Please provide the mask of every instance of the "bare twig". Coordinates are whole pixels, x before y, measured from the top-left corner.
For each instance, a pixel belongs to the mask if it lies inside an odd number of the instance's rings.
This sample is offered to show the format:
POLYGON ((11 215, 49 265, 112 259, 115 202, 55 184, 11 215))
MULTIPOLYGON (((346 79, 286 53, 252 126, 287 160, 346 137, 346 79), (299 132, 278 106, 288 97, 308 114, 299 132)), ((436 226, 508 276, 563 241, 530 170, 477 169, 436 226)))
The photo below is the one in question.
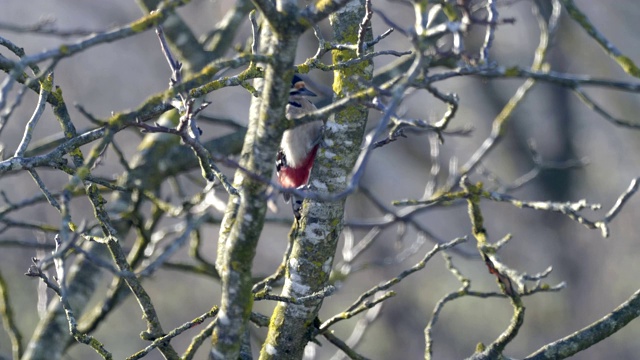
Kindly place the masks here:
POLYGON ((288 237, 288 242, 287 247, 283 256, 281 263, 275 273, 258 282, 254 285, 252 289, 253 293, 257 295, 261 292, 269 292, 273 284, 279 280, 282 279, 285 274, 287 262, 288 262, 293 246, 295 238, 294 235, 294 230, 292 229, 288 237))
MULTIPOLYGON (((379 292, 387 290, 408 276, 424 268, 429 260, 436 254, 441 251, 454 247, 467 240, 464 236, 453 240, 444 244, 438 244, 430 251, 425 255, 423 259, 412 267, 404 271, 397 276, 372 288, 360 295, 358 299, 343 312, 325 321, 319 328, 319 332, 325 332, 334 324, 342 320, 347 319, 354 315, 354 312, 360 312, 372 307, 376 304, 367 301, 365 300, 379 292)), ((377 304, 387 298, 396 295, 392 292, 387 292, 385 296, 374 302, 377 304)))
POLYGON ((24 134, 20 143, 14 155, 16 157, 21 157, 27 149, 31 139, 34 129, 43 113, 46 104, 46 100, 51 90, 53 81, 53 76, 51 73, 44 82, 42 82, 40 93, 36 107, 33 114, 25 126, 24 134))
POLYGON ((14 316, 13 309, 9 300, 9 290, 6 282, 1 273, 0 276, 0 316, 3 322, 4 328, 8 335, 11 343, 12 353, 13 359, 21 359, 24 349, 22 343, 22 335, 16 324, 16 319, 14 316))
POLYGON ((270 294, 264 292, 255 294, 254 299, 255 301, 270 300, 277 301, 294 304, 299 304, 312 303, 325 298, 332 295, 336 290, 334 286, 329 285, 319 291, 300 298, 286 297, 270 294))
POLYGON ((640 122, 622 119, 615 117, 606 110, 600 106, 588 95, 579 87, 573 89, 574 94, 590 109, 598 114, 608 121, 618 126, 634 129, 640 129, 640 122))
POLYGON ((29 174, 30 174, 51 206, 61 211, 60 205, 58 202, 48 189, 40 177, 35 169, 28 169, 29 174))
POLYGON ((640 316, 640 290, 637 290, 630 298, 604 317, 584 328, 566 337, 546 345, 525 358, 525 360, 541 360, 562 359, 567 358, 605 339, 624 327, 631 321, 640 316))
POLYGON ((330 332, 326 332, 322 334, 326 339, 345 353, 350 359, 359 360, 367 360, 367 358, 359 354, 339 338, 330 332))
POLYGON ((480 59, 484 62, 488 62, 489 58, 489 51, 493 43, 496 25, 498 18, 498 13, 496 4, 496 0, 486 0, 486 7, 488 15, 486 20, 488 24, 486 30, 484 42, 481 49, 480 54, 480 59))
POLYGON ((88 36, 98 32, 94 30, 80 29, 56 29, 55 26, 56 19, 51 17, 45 17, 33 24, 29 25, 20 25, 16 24, 0 23, 0 29, 17 33, 26 33, 50 36, 55 36, 65 38, 65 37, 88 36))
POLYGON ((180 236, 159 252, 161 254, 153 260, 144 265, 141 270, 137 271, 137 275, 141 277, 146 277, 151 275, 170 258, 183 246, 184 246, 194 230, 199 228, 207 218, 207 214, 204 214, 188 220, 180 236))
MULTIPOLYGON (((48 287, 54 291, 60 297, 60 301, 64 309, 67 319, 70 333, 78 342, 86 344, 93 348, 97 353, 105 359, 113 359, 112 354, 105 349, 103 344, 98 341, 95 337, 82 333, 78 331, 77 322, 75 316, 68 299, 67 290, 65 282, 66 275, 66 271, 63 259, 64 254, 66 251, 60 238, 56 236, 56 249, 53 254, 56 272, 57 285, 49 280, 47 276, 43 272, 41 268, 43 263, 33 260, 34 264, 30 266, 28 271, 25 275, 32 277, 38 277, 42 279, 48 287)), ((63 213, 66 206, 67 205, 63 205, 63 213)))
POLYGON ((361 57, 367 49, 365 46, 365 35, 367 31, 371 26, 371 21, 373 14, 371 0, 365 0, 365 14, 359 26, 358 35, 356 55, 357 57, 361 57))
POLYGON ((212 335, 215 326, 217 321, 217 317, 209 324, 196 336, 192 340, 190 344, 184 354, 182 359, 187 360, 192 360, 194 357, 196 352, 206 339, 212 335))
POLYGON ((202 324, 206 320, 216 316, 218 312, 218 307, 214 306, 212 309, 198 317, 172 330, 165 335, 156 339, 149 345, 142 350, 128 357, 127 356, 127 360, 136 360, 144 357, 151 351, 163 343, 198 325, 202 324))
POLYGON ((116 28, 95 34, 74 43, 65 44, 40 53, 24 57, 16 66, 27 66, 35 64, 51 59, 60 59, 72 56, 91 47, 135 35, 139 34, 142 31, 150 29, 162 21, 178 7, 184 5, 185 1, 175 0, 166 0, 161 3, 156 11, 121 27, 116 28))
POLYGON ((622 53, 612 42, 607 39, 589 19, 587 15, 576 6, 573 0, 560 0, 567 10, 569 16, 581 26, 587 33, 590 37, 594 39, 611 58, 616 61, 625 72, 635 77, 640 77, 640 70, 630 58, 622 53))
MULTIPOLYGON (((384 303, 381 302, 372 308, 368 309, 364 317, 359 320, 354 327, 351 334, 344 343, 351 348, 355 348, 358 344, 364 337, 366 331, 371 323, 376 320, 382 309, 384 303)), ((343 359, 345 355, 350 356, 345 353, 343 355, 340 351, 333 355, 330 360, 339 360, 343 359)))
POLYGON ((182 82, 182 77, 181 72, 182 68, 182 64, 174 58, 170 50, 164 34, 162 26, 157 26, 155 31, 159 39, 162 51, 172 71, 172 75, 170 85, 172 87, 182 82))

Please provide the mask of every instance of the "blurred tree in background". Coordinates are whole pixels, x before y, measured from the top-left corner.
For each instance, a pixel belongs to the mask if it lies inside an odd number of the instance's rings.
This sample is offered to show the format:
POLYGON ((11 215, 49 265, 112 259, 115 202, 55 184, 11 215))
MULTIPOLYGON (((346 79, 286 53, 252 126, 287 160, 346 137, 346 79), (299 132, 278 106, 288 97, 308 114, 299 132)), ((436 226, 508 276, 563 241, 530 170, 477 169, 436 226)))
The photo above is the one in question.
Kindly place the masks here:
POLYGON ((7 0, 0 14, 0 313, 6 331, 0 332, 0 359, 205 359, 343 359, 488 359, 635 358, 639 350, 640 289, 637 235, 640 206, 634 198, 639 174, 640 78, 639 6, 632 0, 603 4, 569 0, 311 1, 157 1, 63 2, 7 0), (319 118, 327 121, 308 189, 283 189, 273 181, 275 156, 284 130, 319 118), (284 116, 291 79, 298 72, 319 96, 317 111, 287 121, 284 116), (282 191, 305 197, 301 219, 296 221, 278 196, 282 191))

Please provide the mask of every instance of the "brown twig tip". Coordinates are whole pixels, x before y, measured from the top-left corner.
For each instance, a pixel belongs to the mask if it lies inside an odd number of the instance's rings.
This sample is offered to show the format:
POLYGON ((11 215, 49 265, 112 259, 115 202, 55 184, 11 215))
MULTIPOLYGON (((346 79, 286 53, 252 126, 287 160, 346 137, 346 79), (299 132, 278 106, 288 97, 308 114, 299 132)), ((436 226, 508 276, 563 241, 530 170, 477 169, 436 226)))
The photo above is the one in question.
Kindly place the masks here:
POLYGON ((399 129, 392 134, 387 137, 386 138, 376 142, 373 145, 373 149, 374 149, 385 146, 386 145, 397 140, 398 140, 399 137, 405 138, 409 138, 404 133, 404 129, 399 129))
POLYGON ((500 272, 495 266, 492 261, 487 255, 483 253, 483 259, 488 269, 490 274, 495 275, 500 286, 504 293, 508 296, 512 298, 516 297, 517 293, 513 287, 513 283, 509 276, 500 272))
POLYGON ((59 286, 50 280, 48 276, 43 272, 40 266, 40 260, 34 257, 32 259, 32 263, 29 267, 27 271, 24 275, 31 277, 36 277, 42 279, 43 283, 49 288, 55 292, 59 296, 61 296, 61 290, 59 286))
POLYGON ((176 60, 172 54, 164 34, 163 28, 160 25, 156 27, 156 33, 159 39, 162 51, 172 71, 172 76, 170 79, 170 86, 173 87, 182 82, 181 69, 182 71, 182 63, 176 60))

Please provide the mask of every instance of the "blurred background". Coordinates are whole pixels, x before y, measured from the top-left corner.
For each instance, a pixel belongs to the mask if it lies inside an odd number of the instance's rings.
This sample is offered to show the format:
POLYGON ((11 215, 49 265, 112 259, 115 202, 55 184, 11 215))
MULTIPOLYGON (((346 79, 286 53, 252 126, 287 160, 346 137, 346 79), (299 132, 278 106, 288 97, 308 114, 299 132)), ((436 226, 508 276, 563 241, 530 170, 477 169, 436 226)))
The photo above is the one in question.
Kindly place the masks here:
MULTIPOLYGON (((634 196, 610 225, 611 235, 607 239, 560 214, 518 209, 506 203, 482 202, 485 223, 491 242, 512 233, 513 238, 500 254, 505 264, 532 275, 552 266, 549 284, 568 283, 562 292, 538 294, 524 299, 527 314, 521 331, 504 353, 518 359, 603 317, 640 288, 640 249, 638 242, 640 199, 634 196)), ((511 195, 524 200, 578 201, 583 198, 603 206, 602 211, 585 213, 590 220, 601 219, 640 171, 640 131, 615 126, 584 106, 569 90, 539 82, 514 113, 505 139, 482 164, 507 185, 534 167, 526 142, 534 141, 544 161, 588 160, 588 166, 566 170, 547 170, 511 195)), ((95 47, 60 62, 55 69, 55 84, 62 88, 67 105, 80 104, 100 120, 112 113, 137 107, 148 97, 166 89, 171 74, 152 30, 133 37, 95 47)), ((442 296, 461 287, 437 255, 420 271, 394 287, 398 296, 386 301, 378 320, 371 324, 357 350, 371 359, 416 359, 424 357, 424 330, 435 304, 442 296)), ((446 137, 440 151, 441 175, 438 179, 442 185, 451 157, 464 164, 490 133, 491 123, 523 80, 491 80, 465 76, 436 84, 440 91, 458 93, 461 105, 451 128, 474 127, 469 137, 446 137)), ((434 359, 460 359, 472 354, 478 342, 490 343, 507 327, 513 309, 507 300, 466 298, 447 304, 434 331, 434 359)), ((29 25, 50 17, 59 30, 82 29, 100 31, 128 23, 144 15, 135 2, 120 0, 103 2, 72 0, 2 0, 0 24, 29 25)), ((411 135, 375 151, 362 184, 388 205, 393 200, 421 197, 432 176, 429 137, 411 135)), ((421 259, 432 246, 429 242, 401 264, 392 260, 416 241, 416 232, 410 228, 401 243, 395 227, 384 231, 371 248, 354 265, 356 270, 323 305, 320 318, 324 320, 347 307, 365 290, 395 276, 421 259)), ((219 284, 205 277, 161 269, 144 283, 167 331, 207 311, 219 301, 219 284)), ((580 27, 564 14, 549 60, 552 70, 639 83, 621 70, 580 27)), ((499 26, 490 57, 503 66, 530 66, 540 33, 529 1, 500 1, 499 16, 515 18, 515 24, 499 26)), ((606 4, 593 0, 575 1, 609 40, 634 61, 640 64, 640 5, 637 0, 617 0, 606 4)), ((13 308, 19 316, 19 328, 28 340, 39 319, 37 308, 37 281, 23 276, 36 250, 0 246, 0 270, 7 281, 13 308)), ((130 297, 94 334, 119 360, 148 345, 137 336, 145 328, 136 302, 130 297)), ((640 353, 640 322, 635 321, 611 337, 574 357, 580 359, 636 359, 640 353)), ((471 234, 466 205, 424 211, 418 218, 438 239, 447 240, 471 234)), ((288 224, 267 224, 261 238, 254 266, 256 276, 270 274, 277 268, 287 243, 288 224)), ((208 95, 212 104, 204 113, 247 124, 250 96, 243 88, 226 88, 208 95)), ((197 36, 204 34, 235 4, 231 1, 194 1, 178 11, 197 36)), ((616 117, 640 123, 640 94, 591 88, 586 92, 616 117)), ((0 137, 6 159, 14 152, 37 101, 37 94, 28 91, 0 137)), ((404 102, 401 109, 408 118, 439 119, 447 108, 425 91, 416 91, 404 102)), ((452 252, 453 261, 478 291, 497 291, 497 285, 481 261, 452 252)), ((0 29, 0 34, 32 54, 78 39, 18 33, 0 29)), ((0 177, 0 187, 13 202, 32 196, 40 191, 26 172, 0 177)), ((347 222, 381 217, 365 196, 357 194, 347 200, 347 222)), ((11 219, 59 225, 59 213, 48 206, 35 206, 11 215, 11 219)), ((400 3, 377 0, 373 4, 399 25, 413 24, 413 9, 400 3)), ((35 132, 34 142, 62 135, 49 106, 35 132)), ((136 128, 119 132, 115 139, 131 159, 143 137, 136 128)), ((306 75, 310 89, 330 97, 331 74, 315 70, 306 75)), ((124 170, 110 148, 96 174, 115 180, 124 170)), ((0 233, 0 240, 42 238, 51 244, 52 236, 28 229, 14 229, 0 233)), ((406 50, 410 45, 398 31, 376 46, 376 50, 406 50)), ((316 53, 317 41, 309 30, 300 41, 299 62, 316 53)), ((50 189, 59 190, 69 181, 65 174, 44 170, 41 175, 50 189)), ((73 200, 73 219, 92 218, 92 211, 85 198, 73 200)), ((218 227, 209 225, 204 256, 214 261, 218 227)), ((68 359, 95 359, 97 353, 83 345, 74 345, 68 359)), ((80 132, 94 126, 70 105, 71 117, 80 132)), ((224 127, 203 125, 205 140, 231 132, 224 127)), ((171 341, 181 353, 199 327, 171 341)), ((322 340, 324 346, 314 348, 318 359, 330 358, 337 350, 322 340)), ((355 324, 353 320, 336 326, 336 334, 346 339, 355 324)), ((234 41, 243 46, 251 35, 248 20, 234 41)), ((0 330, 0 354, 10 354, 10 344, 6 333, 0 330)), ((373 18, 374 37, 389 28, 377 16, 373 18)), ((202 183, 181 179, 191 195, 202 189, 202 183)), ((258 302, 255 309, 269 315, 274 304, 258 302)), ((289 217, 289 206, 280 203, 280 211, 269 218, 289 217)), ((262 328, 255 331, 255 353, 266 333, 262 328)), ((473 27, 471 39, 481 40, 485 29, 473 27)), ((105 276, 104 284, 94 296, 96 302, 105 292, 110 276, 105 276)), ((377 57, 376 69, 394 60, 390 57, 377 57)), ((473 253, 475 245, 470 238, 463 251, 473 253)), ((370 128, 376 125, 378 114, 370 113, 370 128)), ((323 23, 324 38, 331 39, 330 28, 323 23)), ((352 230, 357 242, 367 231, 352 230)), ((493 184, 476 173, 471 180, 493 184)), ((178 257, 187 260, 186 248, 178 257)), ((157 351, 146 358, 159 359, 157 351)), ((3 47, 2 54, 15 60, 3 47)), ((193 178, 198 178, 199 170, 192 171, 193 178)), ((15 97, 18 86, 9 95, 15 97)))

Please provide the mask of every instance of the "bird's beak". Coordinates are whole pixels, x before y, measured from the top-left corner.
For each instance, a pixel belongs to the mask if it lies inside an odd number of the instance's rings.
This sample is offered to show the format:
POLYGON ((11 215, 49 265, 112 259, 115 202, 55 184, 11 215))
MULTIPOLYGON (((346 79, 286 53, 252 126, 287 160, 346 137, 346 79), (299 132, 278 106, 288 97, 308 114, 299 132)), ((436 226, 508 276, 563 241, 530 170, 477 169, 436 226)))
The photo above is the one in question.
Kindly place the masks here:
POLYGON ((315 93, 309 90, 305 87, 303 87, 297 90, 297 91, 299 95, 308 96, 314 97, 317 96, 315 93))

